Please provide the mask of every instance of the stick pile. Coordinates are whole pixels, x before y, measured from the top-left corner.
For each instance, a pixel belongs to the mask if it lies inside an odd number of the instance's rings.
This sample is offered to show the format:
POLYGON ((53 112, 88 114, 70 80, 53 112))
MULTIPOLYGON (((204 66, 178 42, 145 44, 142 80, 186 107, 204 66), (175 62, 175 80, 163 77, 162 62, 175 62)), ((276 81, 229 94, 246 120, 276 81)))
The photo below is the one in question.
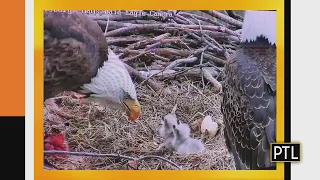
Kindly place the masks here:
MULTIPOLYGON (((116 54, 121 54, 121 57, 127 65, 127 68, 132 75, 142 82, 146 82, 158 93, 162 88, 157 82, 158 79, 164 81, 182 75, 195 78, 202 78, 203 84, 208 81, 214 88, 215 93, 221 92, 221 86, 219 82, 221 73, 227 57, 235 51, 240 41, 240 37, 243 17, 232 11, 210 11, 206 10, 200 11, 167 11, 118 11, 117 13, 105 15, 101 14, 90 15, 101 27, 105 32, 109 47, 115 46, 114 50, 116 54)), ((240 10, 238 14, 244 13, 240 10)))

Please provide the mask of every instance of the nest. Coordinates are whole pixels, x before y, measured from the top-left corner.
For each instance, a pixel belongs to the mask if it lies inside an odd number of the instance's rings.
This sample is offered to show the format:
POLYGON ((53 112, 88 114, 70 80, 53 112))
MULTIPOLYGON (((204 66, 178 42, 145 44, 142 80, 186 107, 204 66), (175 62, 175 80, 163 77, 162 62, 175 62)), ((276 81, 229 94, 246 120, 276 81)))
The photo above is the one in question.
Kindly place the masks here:
MULTIPOLYGON (((116 154, 134 157, 138 157, 150 155, 155 155, 163 157, 175 163, 183 169, 189 170, 234 169, 234 162, 233 158, 226 148, 223 132, 223 126, 222 115, 220 109, 221 95, 212 93, 209 85, 202 94, 201 83, 182 79, 181 81, 173 81, 165 87, 167 93, 160 96, 147 86, 140 86, 136 83, 139 100, 142 106, 142 116, 134 123, 129 122, 125 114, 122 110, 105 109, 100 106, 93 104, 79 104, 77 100, 70 96, 64 97, 62 93, 63 98, 53 98, 54 103, 65 115, 56 114, 57 110, 57 108, 49 108, 56 111, 50 111, 45 114, 45 129, 47 133, 54 129, 64 131, 71 152, 88 152, 102 154, 116 154), (178 104, 176 113, 179 120, 192 126, 191 136, 195 138, 200 138, 200 131, 196 124, 197 120, 202 118, 206 115, 211 115, 215 121, 219 123, 219 130, 215 137, 202 139, 205 144, 206 149, 203 153, 187 154, 188 155, 165 150, 159 151, 156 150, 163 141, 158 132, 162 117, 171 112, 174 104, 178 104)), ((71 156, 65 160, 50 162, 57 167, 63 169, 116 169, 118 170, 131 169, 126 159, 118 158, 110 158, 71 156)), ((139 169, 154 170, 174 169, 169 163, 155 159, 152 159, 139 162, 139 169)), ((53 105, 48 103, 47 107, 53 105)))
POLYGON ((64 159, 47 159, 59 169, 132 169, 161 170, 174 169, 174 164, 185 170, 235 169, 233 157, 227 150, 223 133, 223 119, 220 109, 223 72, 225 61, 236 49, 239 44, 243 17, 238 15, 233 11, 180 11, 173 13, 173 17, 165 18, 150 16, 141 16, 119 15, 108 16, 96 14, 90 15, 99 25, 105 34, 109 46, 118 54, 125 64, 135 83, 139 102, 142 106, 142 116, 134 123, 128 122, 124 111, 106 108, 93 104, 81 104, 71 95, 64 92, 46 102, 45 111, 45 134, 55 133, 55 131, 64 133, 71 152, 80 152, 76 156, 72 155, 64 159), (206 148, 205 152, 185 155, 174 152, 156 150, 163 141, 160 137, 158 132, 162 117, 171 112, 174 105, 178 105, 176 113, 179 120, 192 126, 191 136, 195 138, 200 138, 199 119, 203 119, 207 115, 211 115, 219 125, 219 131, 214 137, 202 139, 206 148), (112 154, 112 156, 98 157, 87 153, 104 154, 112 154), (149 157, 142 160, 136 161, 139 157, 149 157))

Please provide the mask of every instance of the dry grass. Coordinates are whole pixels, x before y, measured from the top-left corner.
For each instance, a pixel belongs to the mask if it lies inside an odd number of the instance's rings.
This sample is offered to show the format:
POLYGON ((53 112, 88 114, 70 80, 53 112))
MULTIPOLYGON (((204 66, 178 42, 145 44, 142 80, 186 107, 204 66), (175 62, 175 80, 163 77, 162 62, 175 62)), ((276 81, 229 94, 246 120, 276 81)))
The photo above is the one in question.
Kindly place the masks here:
MULTIPOLYGON (((134 123, 128 122, 123 111, 119 110, 104 109, 96 105, 81 105, 74 99, 70 96, 56 99, 54 104, 48 104, 45 113, 45 130, 48 132, 53 129, 58 129, 64 131, 71 151, 84 152, 107 153, 115 153, 128 156, 137 157, 148 155, 156 155, 164 157, 174 162, 184 169, 191 170, 199 169, 203 170, 218 169, 235 169, 233 157, 229 154, 225 145, 223 133, 221 129, 223 126, 222 116, 220 109, 221 95, 210 93, 210 88, 208 85, 203 92, 202 83, 198 82, 193 82, 183 78, 180 82, 178 80, 166 82, 165 90, 165 94, 160 96, 145 85, 139 85, 136 83, 139 100, 142 106, 142 117, 134 123), (163 116, 170 113, 175 104, 179 105, 176 113, 179 120, 189 123, 193 127, 192 134, 193 137, 200 138, 200 132, 194 125, 195 121, 207 115, 211 115, 219 124, 220 129, 215 137, 211 138, 203 139, 206 147, 206 151, 202 153, 189 155, 174 153, 166 151, 156 151, 156 149, 163 141, 159 136, 158 130, 163 116), (61 108, 62 112, 66 113, 63 118, 59 118, 52 110, 56 108, 55 105, 61 108)), ((67 160, 58 160, 52 163, 58 167, 64 169, 133 169, 128 166, 128 161, 124 159, 70 156, 67 160)), ((175 169, 170 165, 163 161, 155 159, 151 159, 139 162, 139 169, 153 170, 154 169, 175 169)))

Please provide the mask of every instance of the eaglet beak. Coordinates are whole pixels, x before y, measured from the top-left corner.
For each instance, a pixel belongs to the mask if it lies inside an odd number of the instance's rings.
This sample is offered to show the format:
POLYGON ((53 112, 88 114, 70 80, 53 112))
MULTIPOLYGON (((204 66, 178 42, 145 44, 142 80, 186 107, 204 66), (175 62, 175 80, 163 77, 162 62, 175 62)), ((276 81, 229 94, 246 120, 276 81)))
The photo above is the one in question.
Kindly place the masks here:
POLYGON ((130 121, 133 122, 138 118, 141 116, 141 106, 137 100, 129 99, 125 99, 123 102, 123 104, 125 108, 125 109, 130 121))

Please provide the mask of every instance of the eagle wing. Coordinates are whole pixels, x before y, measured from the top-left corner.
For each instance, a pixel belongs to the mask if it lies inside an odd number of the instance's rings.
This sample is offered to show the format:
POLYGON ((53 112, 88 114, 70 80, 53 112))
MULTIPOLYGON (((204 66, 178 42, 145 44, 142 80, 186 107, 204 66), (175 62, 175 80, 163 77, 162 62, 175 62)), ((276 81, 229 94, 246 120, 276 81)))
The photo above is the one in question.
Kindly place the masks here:
POLYGON ((91 81, 91 78, 97 74, 98 70, 108 58, 108 46, 102 30, 97 23, 85 14, 79 12, 75 12, 70 14, 65 12, 52 12, 46 11, 44 14, 44 79, 45 99, 52 97, 58 93, 68 90, 77 90, 82 85, 91 81))
POLYGON ((225 70, 225 81, 223 91, 222 114, 223 112, 225 123, 225 135, 227 147, 234 155, 236 163, 237 169, 255 169, 273 166, 270 160, 270 143, 275 141, 276 109, 276 85, 275 76, 276 58, 275 47, 270 46, 266 47, 242 47, 226 65, 225 70))

